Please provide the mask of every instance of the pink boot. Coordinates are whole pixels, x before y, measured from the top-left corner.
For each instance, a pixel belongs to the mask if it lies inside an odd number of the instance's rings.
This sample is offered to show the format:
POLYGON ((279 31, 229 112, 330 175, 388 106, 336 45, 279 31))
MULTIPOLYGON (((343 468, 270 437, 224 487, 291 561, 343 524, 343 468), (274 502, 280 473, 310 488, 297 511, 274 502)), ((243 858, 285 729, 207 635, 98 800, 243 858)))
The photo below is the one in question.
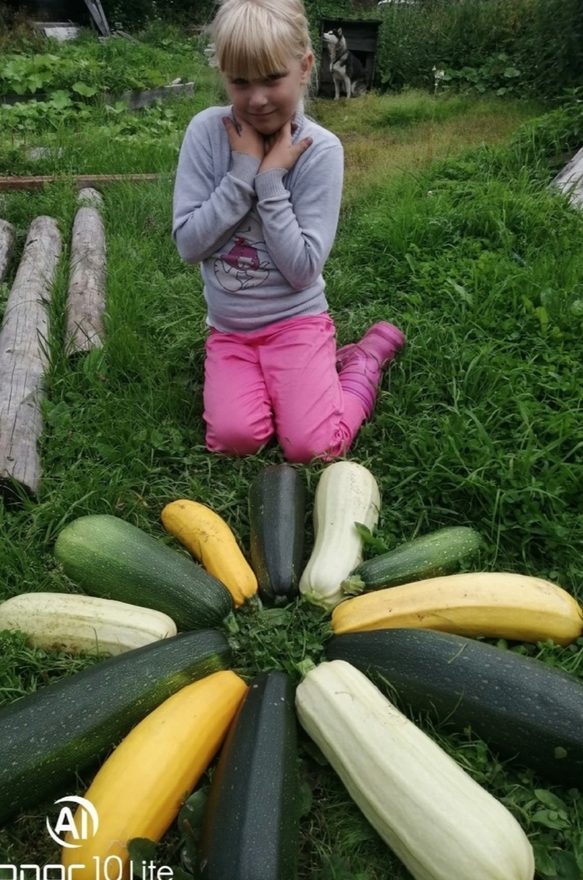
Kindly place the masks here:
POLYGON ((387 322, 378 322, 370 327, 359 342, 344 346, 337 351, 336 362, 343 390, 357 397, 361 402, 365 411, 365 418, 369 418, 373 410, 384 367, 393 359, 405 343, 405 336, 397 327, 387 322))

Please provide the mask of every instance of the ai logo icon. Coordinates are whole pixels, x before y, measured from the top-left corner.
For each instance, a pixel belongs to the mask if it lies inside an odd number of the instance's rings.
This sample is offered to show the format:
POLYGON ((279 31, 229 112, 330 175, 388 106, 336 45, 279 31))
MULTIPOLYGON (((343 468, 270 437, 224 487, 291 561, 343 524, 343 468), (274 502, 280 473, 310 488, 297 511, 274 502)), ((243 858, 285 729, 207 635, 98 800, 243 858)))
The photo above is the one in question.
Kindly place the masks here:
POLYGON ((54 804, 63 804, 53 828, 47 816, 46 823, 48 832, 53 840, 61 846, 68 848, 79 848, 83 842, 94 836, 98 830, 99 820, 97 812, 93 804, 88 800, 80 796, 72 795, 57 800, 54 804), (63 838, 68 831, 71 839, 76 842, 67 842, 63 838), (78 808, 76 814, 70 804, 75 804, 78 808))

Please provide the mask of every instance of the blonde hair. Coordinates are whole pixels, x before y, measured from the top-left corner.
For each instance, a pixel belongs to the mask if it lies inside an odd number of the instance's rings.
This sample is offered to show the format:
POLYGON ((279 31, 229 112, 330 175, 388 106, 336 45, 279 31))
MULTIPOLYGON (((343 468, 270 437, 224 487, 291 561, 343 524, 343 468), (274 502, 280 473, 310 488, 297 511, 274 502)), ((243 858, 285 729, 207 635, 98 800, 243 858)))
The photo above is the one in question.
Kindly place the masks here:
POLYGON ((263 78, 285 70, 291 58, 301 61, 312 48, 304 6, 302 0, 223 0, 210 28, 215 47, 215 58, 221 72, 248 79, 263 78))

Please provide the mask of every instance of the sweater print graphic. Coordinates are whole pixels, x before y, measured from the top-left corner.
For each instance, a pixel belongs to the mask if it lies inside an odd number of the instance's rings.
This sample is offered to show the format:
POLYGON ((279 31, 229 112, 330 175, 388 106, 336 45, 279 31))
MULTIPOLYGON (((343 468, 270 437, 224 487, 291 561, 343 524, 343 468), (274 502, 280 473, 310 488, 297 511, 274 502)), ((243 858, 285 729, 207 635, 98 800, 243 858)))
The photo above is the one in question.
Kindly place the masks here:
POLYGON ((275 267, 270 259, 262 233, 261 224, 257 215, 251 212, 229 241, 223 250, 215 257, 213 266, 216 281, 225 291, 233 293, 254 288, 260 287, 266 284, 275 267))

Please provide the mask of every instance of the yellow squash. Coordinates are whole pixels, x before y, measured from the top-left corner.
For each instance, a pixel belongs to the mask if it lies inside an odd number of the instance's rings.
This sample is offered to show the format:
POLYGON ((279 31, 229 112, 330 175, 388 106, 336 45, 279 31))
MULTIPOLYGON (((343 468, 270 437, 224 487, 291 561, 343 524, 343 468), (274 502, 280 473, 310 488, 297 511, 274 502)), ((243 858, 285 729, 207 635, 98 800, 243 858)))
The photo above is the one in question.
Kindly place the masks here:
MULTIPOLYGON (((106 863, 123 866, 124 878, 129 877, 128 841, 138 836, 158 841, 177 816, 182 801, 194 787, 218 750, 247 690, 244 681, 232 671, 220 671, 183 688, 160 705, 136 726, 122 741, 102 766, 85 795, 96 809, 99 821, 97 832, 79 846, 63 849, 62 863, 65 868, 75 864, 74 880, 107 880, 106 874, 95 868, 106 863)), ((67 832, 66 842, 78 844, 67 832)))
POLYGON ((583 612, 576 600, 562 588, 546 580, 514 573, 476 572, 432 578, 364 594, 343 602, 333 610, 332 625, 336 634, 396 627, 427 628, 471 637, 480 636, 532 642, 548 640, 564 645, 574 642, 583 632, 583 612))
POLYGON ((256 576, 244 556, 230 527, 219 515, 204 504, 186 499, 181 499, 170 503, 162 509, 161 519, 165 529, 177 538, 202 564, 207 571, 221 581, 228 589, 236 606, 240 606, 257 592, 258 586, 256 576))

